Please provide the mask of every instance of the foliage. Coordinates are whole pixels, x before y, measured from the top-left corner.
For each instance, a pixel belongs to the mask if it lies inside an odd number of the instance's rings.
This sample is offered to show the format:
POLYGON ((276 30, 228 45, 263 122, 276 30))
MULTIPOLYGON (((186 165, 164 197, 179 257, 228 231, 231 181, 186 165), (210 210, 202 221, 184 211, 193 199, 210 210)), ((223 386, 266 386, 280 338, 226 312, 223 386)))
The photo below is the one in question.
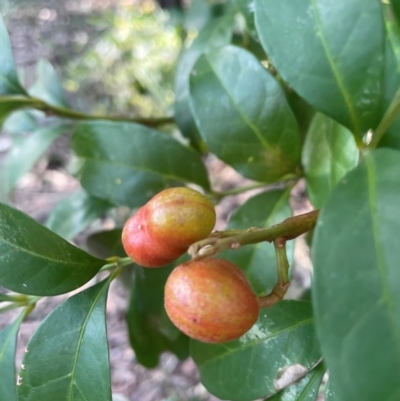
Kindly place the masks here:
MULTIPOLYGON (((400 398, 398 374, 400 367, 400 287, 398 234, 400 230, 400 116, 400 3, 386 4, 377 0, 280 0, 231 0, 217 6, 194 0, 183 16, 167 28, 167 14, 163 14, 166 31, 160 42, 174 41, 172 53, 159 51, 154 31, 143 54, 157 54, 156 67, 145 59, 121 81, 119 60, 134 60, 140 50, 128 38, 138 30, 144 35, 159 10, 147 9, 144 18, 116 15, 120 30, 105 31, 104 37, 115 58, 91 76, 92 81, 114 87, 116 110, 128 111, 127 103, 134 106, 128 116, 87 114, 70 106, 80 103, 66 95, 50 62, 39 62, 36 83, 26 89, 19 78, 6 26, 0 19, 0 122, 12 141, 12 148, 1 167, 0 240, 0 276, 2 312, 15 308, 24 308, 13 324, 0 330, 0 400, 112 400, 105 313, 109 285, 127 265, 134 264, 133 280, 127 280, 131 291, 127 321, 130 341, 140 363, 149 368, 157 365, 161 352, 174 352, 181 360, 191 356, 199 368, 202 383, 217 397, 235 401, 249 401, 262 398, 286 401, 315 400, 323 391, 327 401, 394 401, 400 398), (160 269, 147 270, 126 257, 121 246, 121 220, 115 230, 96 233, 88 238, 88 247, 98 258, 68 242, 102 216, 114 217, 123 206, 133 212, 163 188, 193 185, 214 201, 255 188, 263 189, 235 210, 226 229, 190 246, 189 254, 195 259, 217 254, 242 268, 254 292, 265 303, 254 326, 240 338, 221 344, 208 344, 190 339, 178 330, 169 319, 163 306, 164 286, 169 274, 182 260, 160 269), (38 161, 57 137, 72 133, 70 147, 77 159, 75 174, 83 188, 56 205, 45 227, 6 203, 19 180, 38 161), (280 300, 287 288, 293 256, 293 239, 314 229, 311 246, 314 271, 311 300, 280 300), (20 371, 16 373, 14 361, 18 328, 40 298, 74 291, 72 295, 46 318, 30 340, 20 371), (211 153, 253 182, 251 186, 219 192, 213 187, 206 155, 211 153), (289 201, 297 182, 305 182, 310 203, 316 210, 293 218, 289 201), (150 93, 145 102, 125 91, 132 84, 138 95, 145 87, 150 93), (302 373, 279 386, 286 371, 300 366, 302 373), (109 275, 97 284, 79 290, 100 272, 109 275), (104 69, 114 70, 116 78, 103 83, 104 69), (172 70, 181 34, 183 46, 176 68, 172 70), (330 377, 326 386, 319 386, 327 369, 330 377), (150 69, 156 80, 146 80, 145 70, 150 69)), ((104 49, 99 44, 87 50, 85 62, 101 60, 104 49)), ((70 65, 70 72, 89 75, 89 70, 70 65)), ((74 83, 69 76, 65 85, 73 90, 74 83)))

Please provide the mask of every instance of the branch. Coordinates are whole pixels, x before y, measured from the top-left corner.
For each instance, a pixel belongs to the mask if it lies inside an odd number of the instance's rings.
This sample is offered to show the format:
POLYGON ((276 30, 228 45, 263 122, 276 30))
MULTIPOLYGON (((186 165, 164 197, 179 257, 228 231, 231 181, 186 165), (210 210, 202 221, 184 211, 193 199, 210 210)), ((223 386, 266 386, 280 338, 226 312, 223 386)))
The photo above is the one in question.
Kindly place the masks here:
POLYGON ((319 214, 319 209, 314 211, 300 215, 288 218, 281 223, 265 228, 250 228, 246 230, 230 230, 223 232, 215 232, 209 237, 193 244, 189 247, 188 252, 192 257, 192 259, 199 260, 211 256, 213 256, 226 249, 237 249, 242 246, 266 241, 271 242, 279 238, 286 240, 291 240, 306 232, 310 231, 314 228, 319 214))
POLYGON ((159 118, 149 118, 137 117, 119 116, 93 115, 87 114, 71 109, 51 105, 40 99, 24 96, 5 96, 0 98, 0 104, 8 102, 21 103, 21 107, 31 107, 42 111, 49 115, 55 115, 59 117, 77 120, 97 120, 120 121, 131 122, 144 125, 150 127, 154 127, 174 123, 174 117, 171 116, 159 118))

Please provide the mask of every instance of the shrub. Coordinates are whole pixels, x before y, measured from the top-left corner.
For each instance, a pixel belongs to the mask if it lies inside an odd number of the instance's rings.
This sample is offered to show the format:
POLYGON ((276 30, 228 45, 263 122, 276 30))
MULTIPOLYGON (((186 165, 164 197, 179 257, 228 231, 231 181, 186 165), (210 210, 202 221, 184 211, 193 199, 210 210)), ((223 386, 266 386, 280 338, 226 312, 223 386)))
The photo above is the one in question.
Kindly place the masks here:
POLYGON ((77 174, 83 189, 60 202, 47 221, 47 228, 5 203, 0 203, 0 285, 11 291, 0 295, 0 301, 9 302, 1 311, 22 307, 20 318, 0 331, 0 399, 24 401, 84 400, 111 401, 111 391, 105 311, 109 285, 132 260, 121 252, 121 230, 95 234, 91 240, 101 240, 108 259, 97 258, 67 242, 96 218, 121 205, 134 212, 167 187, 194 186, 216 204, 225 197, 256 188, 262 190, 239 207, 231 217, 226 231, 212 233, 189 246, 189 254, 195 263, 209 263, 215 254, 241 268, 261 306, 256 323, 241 337, 225 343, 211 344, 188 338, 170 323, 165 311, 163 289, 171 271, 185 260, 181 258, 160 269, 145 269, 135 264, 136 278, 132 286, 127 321, 130 339, 139 362, 149 368, 157 365, 160 353, 170 350, 183 360, 191 355, 199 369, 203 385, 219 398, 237 401, 248 401, 266 397, 270 400, 313 400, 324 390, 326 401, 395 401, 400 399, 398 372, 400 368, 400 275, 399 271, 400 193, 400 38, 399 1, 357 0, 279 0, 234 0, 219 7, 219 13, 210 13, 197 37, 182 52, 176 69, 174 115, 157 118, 97 116, 71 109, 50 63, 42 63, 38 83, 27 91, 19 81, 6 28, 0 21, 0 121, 13 112, 19 123, 30 123, 30 134, 11 152, 3 166, 4 190, 10 191, 19 177, 29 170, 55 138, 73 129, 70 145, 80 162, 77 174), (46 318, 30 340, 16 384, 14 358, 18 328, 40 298, 71 292, 87 283, 100 272, 109 272, 105 279, 71 296, 46 318), (293 264, 293 239, 309 232, 314 271, 311 300, 283 300, 291 278, 289 266, 293 264), (210 183, 205 161, 206 154, 213 154, 255 184, 218 193, 210 183), (289 202, 292 190, 299 180, 304 180, 313 211, 293 217, 289 202), (32 110, 41 110, 52 117, 44 127, 35 126, 32 110), (301 374, 282 384, 286 371, 301 365, 301 374), (327 369, 330 377, 325 390, 320 384, 327 369), (68 226, 68 217, 78 215, 78 222, 68 226), (182 136, 171 134, 178 127, 182 136))

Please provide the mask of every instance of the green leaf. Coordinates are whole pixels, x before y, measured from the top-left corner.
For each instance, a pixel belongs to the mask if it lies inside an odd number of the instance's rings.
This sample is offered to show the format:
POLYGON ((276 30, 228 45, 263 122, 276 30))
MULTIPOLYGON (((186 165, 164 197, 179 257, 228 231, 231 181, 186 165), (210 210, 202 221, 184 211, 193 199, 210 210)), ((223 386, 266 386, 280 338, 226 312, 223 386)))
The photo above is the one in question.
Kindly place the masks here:
POLYGON ((91 235, 87 238, 87 245, 89 249, 92 253, 98 257, 106 259, 112 256, 116 256, 123 257, 127 256, 122 245, 122 229, 116 229, 112 230, 99 232, 91 235))
POLYGON ((191 0, 190 4, 185 13, 184 20, 184 27, 186 31, 191 30, 196 30, 201 32, 213 18, 211 6, 206 0, 191 0))
POLYGON ((195 183, 205 188, 209 188, 207 173, 199 155, 194 150, 185 147, 171 137, 158 131, 136 124, 101 121, 79 123, 71 141, 71 145, 83 162, 79 175, 83 187, 92 196, 107 200, 115 204, 127 205, 133 208, 143 205, 154 195, 172 184, 191 182, 195 183))
POLYGON ((254 13, 255 5, 254 0, 234 0, 235 5, 237 9, 243 16, 246 22, 246 26, 249 33, 252 37, 258 41, 258 36, 255 25, 254 17, 254 13))
MULTIPOLYGON (((8 115, 12 112, 22 108, 30 106, 34 106, 34 100, 24 96, 0 96, 0 127, 8 115)), ((1 75, 0 80, 1 82, 1 75)), ((1 61, 1 55, 0 58, 1 61)), ((1 25, 1 20, 0 23, 1 25)))
POLYGON ((284 86, 286 92, 286 96, 289 104, 296 118, 299 128, 300 135, 303 141, 308 131, 311 122, 314 116, 315 116, 316 110, 311 106, 292 89, 284 86))
POLYGON ((157 366, 161 352, 168 351, 175 353, 181 359, 186 359, 189 355, 189 339, 175 327, 169 319, 164 308, 164 286, 167 279, 172 270, 178 263, 176 263, 169 267, 163 267, 163 269, 148 269, 135 265, 135 279, 131 295, 130 306, 126 317, 128 326, 130 342, 135 352, 136 357, 141 364, 149 368, 157 366))
POLYGON ((351 132, 341 125, 321 113, 315 115, 306 138, 303 148, 302 161, 306 179, 308 196, 312 204, 317 208, 322 207, 326 202, 331 192, 348 171, 357 166, 359 158, 359 151, 351 132))
POLYGON ((15 143, 11 150, 3 162, 1 175, 3 176, 2 191, 7 194, 13 189, 20 178, 30 170, 56 138, 65 132, 66 126, 64 125, 59 125, 55 126, 51 126, 38 129, 23 139, 19 138, 18 143, 15 143))
MULTIPOLYGON (((383 85, 384 92, 382 108, 383 114, 388 109, 390 104, 394 98, 396 93, 400 88, 400 27, 393 19, 392 9, 388 6, 383 6, 383 11, 385 18, 386 30, 387 34, 386 41, 385 67, 383 85)), ((400 116, 397 116, 394 121, 380 141, 379 144, 380 147, 388 147, 400 150, 400 116)))
POLYGON ((302 301, 282 301, 269 308, 261 309, 258 321, 249 332, 237 340, 222 344, 207 344, 191 340, 191 354, 200 371, 201 381, 211 393, 220 398, 235 401, 248 401, 276 393, 274 385, 280 371, 290 365, 299 364, 310 370, 316 363, 321 355, 314 329, 311 303, 302 301))
POLYGON ((335 189, 320 214, 314 236, 313 247, 314 276, 313 295, 318 333, 326 363, 337 384, 338 398, 342 401, 392 401, 400 399, 400 383, 398 379, 400 368, 400 295, 398 289, 400 285, 398 234, 400 230, 400 216, 398 212, 400 201, 400 152, 388 149, 380 149, 367 155, 359 166, 348 174, 335 189))
POLYGON ((0 331, 0 370, 1 374, 0 387, 0 401, 17 401, 16 377, 15 370, 15 357, 17 338, 17 334, 21 323, 25 315, 24 311, 14 322, 0 331))
POLYGON ((3 126, 3 130, 7 133, 12 135, 17 134, 26 133, 34 131, 40 127, 35 117, 42 117, 43 113, 35 110, 20 110, 12 113, 4 122, 3 126))
POLYGON ((361 135, 378 124, 380 119, 381 89, 381 80, 383 69, 384 47, 384 29, 379 0, 335 0, 309 0, 295 1, 255 0, 255 18, 257 30, 261 41, 269 57, 283 79, 311 105, 333 118, 353 132, 357 140, 361 140, 361 135), (333 21, 340 22, 340 28, 333 21))
POLYGON ((128 326, 130 342, 134 350, 139 363, 149 368, 155 368, 158 364, 160 354, 165 351, 169 351, 174 353, 181 359, 187 358, 189 354, 189 339, 175 327, 169 319, 164 308, 164 288, 166 280, 173 269, 182 259, 171 265, 158 269, 144 268, 135 264, 135 278, 132 289, 129 309, 126 316, 128 326))
POLYGON ((70 108, 65 98, 63 89, 56 72, 54 68, 51 63, 44 59, 40 59, 37 65, 37 78, 35 82, 29 90, 30 95, 39 99, 40 99, 53 106, 63 108, 70 108))
POLYGON ((321 362, 319 365, 301 379, 295 383, 287 387, 278 393, 268 399, 268 401, 314 401, 317 399, 318 393, 319 388, 326 369, 321 362))
POLYGON ((72 239, 79 233, 89 226, 92 222, 103 215, 106 211, 112 207, 110 203, 101 199, 97 199, 89 195, 82 189, 71 194, 67 197, 61 200, 55 208, 53 209, 46 222, 47 227, 62 237, 68 240, 72 239))
POLYGON ((23 361, 24 366, 19 373, 22 383, 18 388, 18 401, 82 401, 86 400, 111 401, 111 387, 107 337, 105 319, 105 308, 110 279, 105 280, 70 298, 59 306, 45 319, 29 341, 23 361))
POLYGON ((102 260, 95 258, 82 250, 72 245, 25 214, 4 204, 0 204, 0 285, 20 293, 45 296, 61 294, 76 289, 90 280, 104 264, 102 260))
MULTIPOLYGON (((289 198, 290 192, 287 190, 276 190, 258 194, 251 198, 245 203, 237 209, 230 219, 227 229, 239 229, 243 230, 252 227, 267 227, 281 222, 292 215, 292 211, 289 204, 289 198)), ((220 255, 226 259, 241 267, 249 280, 254 292, 259 296, 269 294, 277 281, 277 268, 275 250, 273 244, 266 242, 261 242, 254 245, 245 246, 233 251, 227 251, 220 255)), ((287 244, 287 251, 290 263, 293 258, 294 242, 290 240, 287 244)))
MULTIPOLYGON (((0 15, 0 50, 1 48, 0 57, 0 95, 6 95, 15 94, 26 95, 26 92, 20 83, 18 77, 15 62, 12 51, 11 45, 6 27, 3 20, 0 15)), ((1 104, 0 109, 1 111, 1 104)))
POLYGON ((336 389, 336 384, 332 377, 331 373, 329 376, 329 378, 325 392, 325 401, 340 401, 340 400, 335 389, 336 389))
POLYGON ((175 78, 175 120, 183 135, 189 139, 192 147, 200 151, 205 151, 205 146, 196 127, 189 105, 189 76, 196 61, 202 54, 210 49, 224 46, 230 42, 233 30, 233 20, 231 16, 224 16, 210 23, 201 31, 199 35, 188 49, 182 53, 177 68, 175 78))
POLYGON ((287 174, 294 173, 299 163, 300 155, 300 140, 297 123, 279 84, 251 53, 233 46, 226 47, 210 51, 196 62, 190 81, 191 102, 196 122, 202 136, 210 150, 245 177, 258 181, 272 182, 287 174))
POLYGON ((400 21, 400 0, 390 0, 390 4, 391 3, 394 15, 399 23, 400 21))

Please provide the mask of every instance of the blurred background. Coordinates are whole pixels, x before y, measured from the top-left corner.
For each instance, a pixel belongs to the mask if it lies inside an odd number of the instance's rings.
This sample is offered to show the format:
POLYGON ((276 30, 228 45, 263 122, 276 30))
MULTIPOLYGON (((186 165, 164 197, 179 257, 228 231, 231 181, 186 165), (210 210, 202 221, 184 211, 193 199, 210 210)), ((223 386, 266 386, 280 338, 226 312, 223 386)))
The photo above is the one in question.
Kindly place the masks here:
MULTIPOLYGON (((90 114, 124 116, 159 117, 173 115, 174 92, 174 69, 182 49, 189 45, 204 25, 219 13, 223 3, 200 0, 191 3, 178 0, 64 0, 0 0, 0 12, 5 19, 22 83, 27 89, 36 81, 37 67, 44 60, 50 62, 57 72, 68 101, 73 108, 90 114), (184 16, 182 8, 189 10, 184 16)), ((215 400, 200 383, 196 367, 190 359, 182 362, 169 353, 163 354, 160 365, 155 369, 146 369, 137 363, 130 345, 124 318, 127 308, 129 295, 127 289, 118 281, 112 284, 107 309, 114 401, 188 401, 215 400)), ((46 153, 28 174, 24 175, 10 195, 10 202, 42 223, 46 220, 51 211, 60 200, 80 188, 79 182, 70 174, 73 158, 68 145, 68 134, 57 138, 46 153)), ((20 363, 25 345, 44 317, 67 296, 43 299, 23 325, 19 337, 17 363, 20 363)), ((208 157, 206 161, 214 189, 223 190, 251 183, 218 160, 208 157)), ((295 297, 303 287, 309 287, 311 266, 306 247, 300 239, 296 247, 296 271, 291 290, 295 297)), ((21 130, 21 114, 15 114, 5 122, 0 140, 0 164, 19 137, 12 136, 13 130, 21 130)), ((84 248, 87 235, 95 231, 115 228, 115 220, 126 218, 128 211, 121 207, 117 215, 96 220, 90 228, 76 237, 73 242, 84 248)), ((218 229, 223 229, 231 212, 254 192, 228 197, 218 206, 218 229)), ((308 211, 311 206, 305 201, 304 187, 301 183, 294 191, 293 204, 296 214, 308 211)), ((12 321, 19 312, 0 315, 0 328, 12 321)), ((39 120, 45 116, 36 111, 35 118, 39 120)))

